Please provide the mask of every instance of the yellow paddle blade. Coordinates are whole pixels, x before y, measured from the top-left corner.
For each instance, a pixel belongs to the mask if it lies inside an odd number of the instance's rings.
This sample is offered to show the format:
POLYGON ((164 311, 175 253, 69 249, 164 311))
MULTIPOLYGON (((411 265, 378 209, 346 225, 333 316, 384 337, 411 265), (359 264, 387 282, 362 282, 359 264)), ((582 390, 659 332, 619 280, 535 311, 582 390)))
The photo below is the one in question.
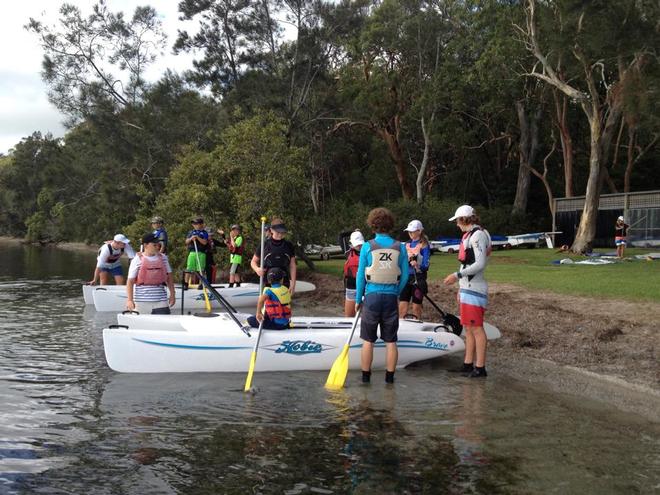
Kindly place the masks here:
POLYGON ((251 355, 250 365, 249 368, 248 375, 247 375, 244 389, 244 393, 250 391, 251 387, 252 378, 256 362, 256 353, 254 350, 251 355))
POLYGON ((336 359, 329 373, 325 386, 327 389, 334 390, 341 389, 344 385, 348 370, 349 361, 348 356, 349 348, 349 344, 346 344, 339 355, 336 359))
POLYGON ((212 309, 211 306, 207 291, 206 286, 203 287, 203 292, 205 300, 205 305, 207 313, 210 313, 212 309))

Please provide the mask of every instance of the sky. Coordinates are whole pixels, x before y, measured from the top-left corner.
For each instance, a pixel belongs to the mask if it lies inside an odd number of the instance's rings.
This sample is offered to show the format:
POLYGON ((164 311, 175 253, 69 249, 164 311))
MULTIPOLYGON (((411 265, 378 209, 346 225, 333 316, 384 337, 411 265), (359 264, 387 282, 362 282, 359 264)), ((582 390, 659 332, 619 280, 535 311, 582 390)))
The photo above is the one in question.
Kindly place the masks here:
MULTIPOLYGON (((31 17, 50 25, 56 24, 59 7, 64 3, 74 4, 80 8, 84 16, 89 14, 96 0, 25 0, 11 4, 11 8, 4 9, 0 19, 0 115, 0 153, 6 153, 22 139, 37 131, 45 134, 49 132, 55 137, 61 137, 66 132, 61 122, 65 119, 47 100, 47 88, 40 76, 43 53, 38 37, 23 28, 31 17)), ((149 5, 155 8, 162 20, 164 32, 168 35, 166 53, 160 57, 147 73, 147 78, 155 82, 167 67, 179 72, 192 67, 192 57, 185 55, 173 56, 170 49, 176 38, 177 28, 183 29, 189 26, 178 20, 177 0, 107 0, 106 4, 111 12, 123 11, 127 17, 131 18, 136 5, 149 5)))

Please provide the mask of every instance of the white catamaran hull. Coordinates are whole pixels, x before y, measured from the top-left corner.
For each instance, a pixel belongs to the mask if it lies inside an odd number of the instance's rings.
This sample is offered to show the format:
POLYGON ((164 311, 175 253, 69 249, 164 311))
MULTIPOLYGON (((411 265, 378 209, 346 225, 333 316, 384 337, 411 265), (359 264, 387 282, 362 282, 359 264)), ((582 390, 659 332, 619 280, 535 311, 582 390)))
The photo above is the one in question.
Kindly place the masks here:
MULTIPOLYGON (((258 329, 252 329, 251 337, 247 336, 227 313, 209 315, 118 315, 119 325, 103 329, 104 350, 108 364, 114 371, 140 373, 181 372, 247 372, 258 329)), ((314 317, 293 318, 293 328, 288 330, 263 330, 255 371, 329 370, 342 349, 349 334, 352 322, 351 318, 314 317)), ((398 334, 399 368, 415 362, 465 350, 463 340, 449 331, 443 324, 406 320, 401 320, 398 334)), ((359 369, 361 342, 356 335, 349 352, 350 369, 359 369)), ((375 346, 373 368, 382 369, 385 365, 385 343, 379 340, 375 346)), ((491 325, 485 324, 489 339, 499 337, 499 331, 491 325)), ((242 323, 249 315, 236 313, 237 319, 242 323)))
MULTIPOLYGON (((93 304, 98 312, 120 312, 126 309, 126 286, 109 285, 99 286, 83 285, 83 297, 86 304, 93 304)), ((213 286, 228 303, 235 307, 255 307, 259 293, 259 285, 254 283, 242 283, 240 287, 232 287, 217 285, 213 286)), ((182 294, 185 310, 198 309, 204 309, 206 304, 203 290, 193 289, 182 291, 180 287, 175 287, 177 304, 175 309, 181 308, 182 294)), ((296 292, 301 293, 315 290, 315 286, 309 282, 299 281, 296 285, 296 292)), ((207 292, 212 309, 225 310, 220 302, 216 301, 212 293, 207 292)))

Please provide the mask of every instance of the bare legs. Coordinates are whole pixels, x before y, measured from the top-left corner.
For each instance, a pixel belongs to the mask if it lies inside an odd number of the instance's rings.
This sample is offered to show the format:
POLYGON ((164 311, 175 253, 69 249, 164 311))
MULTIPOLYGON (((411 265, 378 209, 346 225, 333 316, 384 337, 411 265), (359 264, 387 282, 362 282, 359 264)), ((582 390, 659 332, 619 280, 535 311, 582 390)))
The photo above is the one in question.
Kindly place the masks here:
POLYGON ((487 338, 483 327, 470 327, 466 326, 465 329, 466 333, 465 344, 466 345, 464 363, 473 363, 475 367, 484 367, 486 359, 487 338))
MULTIPOLYGON (((371 370, 373 359, 373 353, 374 343, 363 340, 363 343, 361 353, 361 368, 363 371, 367 371, 371 370)), ((386 371, 395 371, 396 366, 398 359, 398 350, 396 342, 386 342, 386 371)))

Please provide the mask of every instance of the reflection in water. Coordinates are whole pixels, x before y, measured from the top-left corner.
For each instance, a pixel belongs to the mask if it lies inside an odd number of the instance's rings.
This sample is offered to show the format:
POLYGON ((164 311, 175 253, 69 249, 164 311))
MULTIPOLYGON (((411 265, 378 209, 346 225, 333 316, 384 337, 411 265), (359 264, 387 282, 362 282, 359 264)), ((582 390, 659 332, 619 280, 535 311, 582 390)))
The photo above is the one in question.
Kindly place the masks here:
POLYGON ((375 381, 368 387, 359 385, 359 374, 349 373, 346 389, 330 394, 322 387, 327 374, 315 372, 258 374, 259 389, 254 395, 241 392, 245 374, 117 374, 108 369, 104 359, 101 332, 116 316, 83 307, 80 283, 89 278, 95 255, 0 244, 0 493, 150 494, 287 493, 383 494, 452 493, 650 493, 660 485, 660 432, 654 426, 608 411, 605 407, 537 391, 529 385, 494 375, 477 383, 445 373, 442 362, 429 363, 399 372, 394 388, 375 381))

